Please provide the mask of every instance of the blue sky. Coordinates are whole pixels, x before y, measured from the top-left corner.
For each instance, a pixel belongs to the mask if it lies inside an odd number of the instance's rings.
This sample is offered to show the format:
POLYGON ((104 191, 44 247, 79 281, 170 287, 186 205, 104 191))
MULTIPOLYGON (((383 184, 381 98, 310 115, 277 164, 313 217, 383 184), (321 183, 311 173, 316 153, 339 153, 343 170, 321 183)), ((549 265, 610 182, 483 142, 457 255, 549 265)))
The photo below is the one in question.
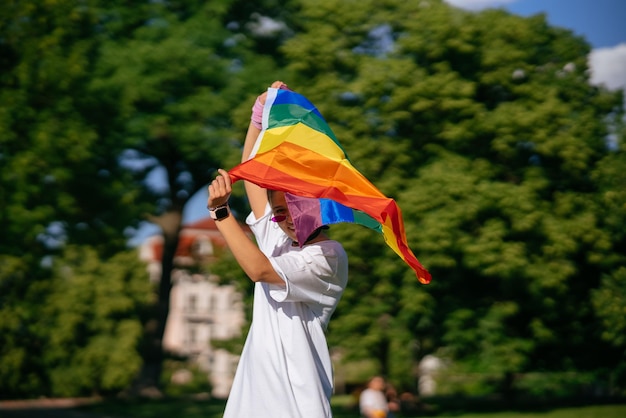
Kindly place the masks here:
POLYGON ((512 13, 527 16, 542 12, 546 14, 549 22, 553 25, 571 29, 575 33, 584 37, 594 48, 613 47, 621 43, 626 43, 626 1, 622 0, 519 0, 515 1, 509 1, 505 8, 512 13))
POLYGON ((615 46, 626 41, 626 1, 622 0, 443 0, 450 4, 469 10, 478 10, 490 7, 496 7, 503 8, 515 14, 526 16, 542 13, 546 14, 549 22, 553 25, 571 29, 577 34, 585 37, 592 46, 598 48, 615 46))
POLYGON ((540 13, 545 13, 550 24, 572 30, 577 35, 583 36, 592 45, 593 50, 589 57, 589 63, 591 70, 591 82, 597 84, 602 84, 611 89, 626 88, 626 0, 443 0, 450 4, 464 9, 477 11, 487 8, 502 8, 508 11, 525 17, 540 13))

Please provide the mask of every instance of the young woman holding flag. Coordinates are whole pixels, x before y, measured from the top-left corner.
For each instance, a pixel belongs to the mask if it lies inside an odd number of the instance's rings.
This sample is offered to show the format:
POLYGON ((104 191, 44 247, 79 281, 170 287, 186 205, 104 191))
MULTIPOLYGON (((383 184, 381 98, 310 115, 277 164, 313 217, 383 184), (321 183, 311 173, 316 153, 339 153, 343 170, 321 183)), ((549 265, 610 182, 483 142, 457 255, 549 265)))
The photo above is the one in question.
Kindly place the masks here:
MULTIPOLYGON (((220 169, 216 178, 209 186, 208 206, 211 215, 239 264, 255 286, 252 323, 242 353, 224 414, 224 418, 295 418, 299 417, 316 418, 331 417, 330 398, 333 391, 333 371, 325 334, 330 319, 342 295, 348 280, 348 263, 347 256, 341 244, 328 238, 320 227, 301 245, 297 242, 296 231, 283 191, 268 191, 246 180, 245 187, 252 211, 246 220, 255 236, 257 244, 250 240, 229 211, 228 202, 232 190, 230 177, 227 171, 220 169)), ((265 93, 257 98, 243 148, 242 162, 247 160, 261 131, 260 123, 265 93)), ((287 88, 284 83, 278 81, 272 84, 272 88, 287 88)))

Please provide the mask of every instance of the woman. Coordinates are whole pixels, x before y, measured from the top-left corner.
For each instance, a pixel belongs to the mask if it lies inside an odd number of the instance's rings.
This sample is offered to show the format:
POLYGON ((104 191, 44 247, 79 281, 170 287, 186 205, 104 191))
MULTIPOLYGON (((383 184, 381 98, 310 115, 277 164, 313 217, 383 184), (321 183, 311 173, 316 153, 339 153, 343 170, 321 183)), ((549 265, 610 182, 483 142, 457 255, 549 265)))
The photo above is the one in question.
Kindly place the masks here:
MULTIPOLYGON (((208 207, 220 231, 242 269, 255 284, 252 322, 242 353, 224 414, 225 418, 331 417, 330 399, 333 389, 332 366, 325 335, 328 324, 348 281, 348 268, 347 255, 339 243, 329 239, 321 228, 315 231, 302 246, 298 245, 295 230, 283 191, 268 191, 250 182, 245 182, 245 188, 252 211, 246 220, 255 236, 258 246, 250 240, 230 213, 227 203, 231 193, 231 181, 227 171, 220 169, 216 178, 209 187, 208 207)), ((242 161, 246 161, 260 132, 259 122, 266 93, 257 98, 243 148, 242 161)), ((275 88, 287 88, 284 83, 277 81, 271 85, 275 88)))

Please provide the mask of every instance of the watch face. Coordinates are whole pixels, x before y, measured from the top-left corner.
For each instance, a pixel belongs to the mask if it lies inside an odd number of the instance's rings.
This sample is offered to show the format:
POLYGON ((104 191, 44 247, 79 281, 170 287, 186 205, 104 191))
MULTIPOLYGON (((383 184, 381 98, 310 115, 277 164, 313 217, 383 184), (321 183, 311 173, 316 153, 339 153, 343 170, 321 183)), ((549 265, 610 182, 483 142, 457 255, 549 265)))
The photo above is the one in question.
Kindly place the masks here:
POLYGON ((215 219, 218 220, 223 219, 229 216, 229 211, 228 207, 220 207, 222 208, 218 208, 214 211, 215 215, 215 219))

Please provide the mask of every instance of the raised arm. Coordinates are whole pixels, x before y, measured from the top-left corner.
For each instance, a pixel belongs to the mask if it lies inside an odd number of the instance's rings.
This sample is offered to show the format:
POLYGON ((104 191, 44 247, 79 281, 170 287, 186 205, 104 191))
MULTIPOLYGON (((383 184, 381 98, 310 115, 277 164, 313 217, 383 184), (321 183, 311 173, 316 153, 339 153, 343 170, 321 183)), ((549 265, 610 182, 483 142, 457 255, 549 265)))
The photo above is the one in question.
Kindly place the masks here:
MULTIPOLYGON (((248 181, 244 181, 244 185, 251 209, 255 217, 258 219, 264 214, 267 202, 267 196, 266 189, 248 181)), ((251 152, 261 130, 258 128, 251 122, 246 135, 242 155, 242 163, 248 160, 251 152)))
MULTIPOLYGON (((242 162, 247 161, 249 158, 252 150, 261 131, 259 126, 260 116, 267 96, 267 92, 263 92, 258 98, 253 109, 253 116, 251 121, 245 138, 242 155, 242 162), (257 122, 255 125, 255 115, 257 122)), ((256 218, 260 218, 264 214, 267 203, 267 194, 266 189, 260 187, 248 181, 244 181, 245 190, 253 213, 256 218)), ((286 84, 280 81, 276 81, 270 86, 273 88, 287 88, 286 84)))
MULTIPOLYGON (((280 284, 284 284, 283 280, 276 272, 268 259, 257 246, 244 232, 235 218, 229 215, 229 210, 227 206, 232 190, 231 178, 225 170, 219 168, 217 176, 208 187, 209 196, 207 206, 212 212, 218 229, 222 234, 236 259, 242 268, 252 281, 280 284)), ((267 93, 262 93, 255 104, 257 114, 253 116, 246 135, 242 155, 242 162, 248 160, 255 143, 261 131, 259 124, 259 106, 261 113, 267 93)), ((258 218, 264 214, 267 203, 267 190, 245 180, 245 187, 253 213, 258 218)), ((270 87, 277 88, 287 88, 283 82, 277 81, 270 87)))
MULTIPOLYGON (((245 233, 235 218, 227 213, 223 215, 214 222, 221 233, 235 258, 244 271, 253 282, 264 282, 284 285, 284 281, 276 272, 268 259, 257 246, 245 233)), ((217 177, 209 186, 208 208, 213 208, 226 207, 232 191, 232 187, 230 177, 225 170, 219 168, 217 177)))

